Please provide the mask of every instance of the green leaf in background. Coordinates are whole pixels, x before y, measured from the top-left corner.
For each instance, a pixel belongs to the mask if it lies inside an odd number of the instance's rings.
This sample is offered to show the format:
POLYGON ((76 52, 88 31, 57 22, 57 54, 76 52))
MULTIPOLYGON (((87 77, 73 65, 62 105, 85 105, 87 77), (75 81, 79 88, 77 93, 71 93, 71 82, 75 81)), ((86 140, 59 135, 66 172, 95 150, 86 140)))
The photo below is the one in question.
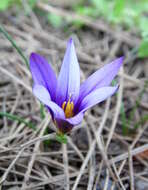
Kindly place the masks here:
POLYGON ((4 11, 9 7, 10 3, 11 0, 1 0, 0 3, 0 11, 4 11))
POLYGON ((141 18, 139 22, 139 26, 142 33, 142 37, 144 38, 148 37, 148 19, 145 15, 145 18, 144 16, 142 17, 141 18))
POLYGON ((139 48, 138 55, 140 58, 148 57, 148 38, 146 39, 144 39, 141 43, 139 48))
POLYGON ((107 15, 108 12, 109 14, 109 6, 110 4, 105 0, 91 0, 91 1, 93 5, 96 9, 98 15, 102 14, 107 15))
POLYGON ((130 8, 135 10, 137 13, 138 14, 142 13, 143 12, 147 12, 148 8, 148 0, 138 0, 140 1, 136 0, 138 1, 132 0, 127 2, 130 4, 130 8))
POLYGON ((81 21, 77 19, 78 20, 73 20, 72 23, 75 27, 75 28, 79 29, 83 27, 84 25, 85 24, 81 21))
POLYGON ((33 9, 35 5, 36 5, 37 1, 38 0, 28 0, 28 3, 33 9))
POLYGON ((61 26, 62 24, 63 19, 59 16, 55 14, 51 13, 50 12, 47 16, 48 20, 53 27, 57 28, 61 26))
POLYGON ((125 6, 126 1, 124 0, 116 0, 114 6, 114 15, 117 17, 121 15, 125 6))
POLYGON ((93 7, 81 6, 76 8, 76 12, 81 15, 92 16, 93 16, 95 12, 93 7))

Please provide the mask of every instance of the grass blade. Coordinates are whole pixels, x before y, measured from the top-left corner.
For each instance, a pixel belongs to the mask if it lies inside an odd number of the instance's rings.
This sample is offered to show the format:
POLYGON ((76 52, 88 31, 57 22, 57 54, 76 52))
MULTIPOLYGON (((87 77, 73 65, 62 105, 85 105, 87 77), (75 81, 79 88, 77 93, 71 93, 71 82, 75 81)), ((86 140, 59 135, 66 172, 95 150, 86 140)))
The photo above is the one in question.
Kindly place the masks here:
POLYGON ((28 122, 24 119, 18 116, 5 112, 0 112, 0 117, 6 117, 11 120, 18 121, 21 123, 23 123, 30 128, 34 130, 36 129, 34 124, 33 124, 30 122, 28 122))

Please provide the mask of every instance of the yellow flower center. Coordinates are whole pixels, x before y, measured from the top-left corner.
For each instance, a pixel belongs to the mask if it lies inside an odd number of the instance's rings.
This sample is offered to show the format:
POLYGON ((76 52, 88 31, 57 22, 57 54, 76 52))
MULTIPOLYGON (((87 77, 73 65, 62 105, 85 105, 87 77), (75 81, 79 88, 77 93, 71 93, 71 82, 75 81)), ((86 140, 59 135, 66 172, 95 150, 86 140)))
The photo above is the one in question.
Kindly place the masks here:
POLYGON ((65 100, 62 105, 62 109, 64 110, 66 118, 69 118, 74 116, 74 111, 73 113, 74 109, 74 105, 73 101, 70 101, 70 97, 67 103, 65 100))

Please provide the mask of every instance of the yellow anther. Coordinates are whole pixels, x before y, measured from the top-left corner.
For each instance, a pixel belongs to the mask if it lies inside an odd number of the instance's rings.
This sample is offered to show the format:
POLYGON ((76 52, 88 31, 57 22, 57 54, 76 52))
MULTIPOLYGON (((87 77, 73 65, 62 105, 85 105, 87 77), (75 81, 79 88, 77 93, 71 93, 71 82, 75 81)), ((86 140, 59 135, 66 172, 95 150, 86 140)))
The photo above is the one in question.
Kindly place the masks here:
POLYGON ((73 116, 75 114, 73 112, 74 108, 74 104, 71 100, 70 102, 70 98, 66 104, 66 101, 64 101, 62 105, 62 109, 64 110, 66 118, 69 118, 73 116))
POLYGON ((64 101, 62 105, 62 109, 65 110, 66 101, 64 101))

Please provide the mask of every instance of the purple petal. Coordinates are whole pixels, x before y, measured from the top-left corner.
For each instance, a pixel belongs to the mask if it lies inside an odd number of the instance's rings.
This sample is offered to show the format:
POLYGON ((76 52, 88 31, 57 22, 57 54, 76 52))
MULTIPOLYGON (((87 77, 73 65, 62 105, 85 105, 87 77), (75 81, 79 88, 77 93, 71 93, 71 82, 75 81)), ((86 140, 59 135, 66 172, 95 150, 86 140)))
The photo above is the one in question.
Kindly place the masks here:
POLYGON ((75 50, 74 44, 72 39, 70 39, 68 43, 66 52, 64 58, 62 66, 59 74, 58 81, 57 92, 57 96, 56 100, 60 106, 61 106, 63 102, 68 100, 70 96, 75 103, 77 99, 78 99, 80 86, 80 73, 79 66, 75 50))
POLYGON ((109 64, 105 65, 105 66, 98 70, 94 73, 84 82, 82 84, 80 88, 80 98, 79 102, 81 100, 87 95, 94 90, 101 87, 108 86, 109 86, 112 81, 116 75, 119 70, 121 66, 123 61, 123 57, 119 58, 109 64))
POLYGON ((56 91, 57 81, 56 76, 52 68, 45 58, 35 53, 32 53, 30 57, 30 67, 33 79, 35 84, 42 85, 48 90, 51 96, 52 101, 53 100, 55 99, 56 91))
POLYGON ((33 88, 33 94, 45 105, 52 111, 54 118, 63 118, 64 120, 65 116, 63 109, 61 108, 56 104, 52 101, 51 100, 50 95, 47 89, 43 86, 39 85, 35 85, 33 88))
POLYGON ((84 115, 81 111, 80 113, 71 118, 67 118, 66 121, 73 125, 77 125, 80 124, 84 116, 84 115))
POLYGON ((91 107, 103 101, 116 92, 118 88, 118 86, 114 86, 116 87, 103 87, 95 90, 84 98, 79 109, 79 113, 73 117, 70 118, 60 119, 57 120, 59 130, 64 133, 69 132, 72 128, 74 126, 80 124, 84 116, 84 112, 91 107))
POLYGON ((62 133, 66 133, 70 131, 73 127, 74 126, 80 124, 83 118, 84 114, 85 111, 91 107, 103 101, 116 92, 118 88, 118 86, 114 87, 103 87, 95 90, 91 93, 85 97, 81 103, 80 109, 78 114, 71 118, 67 118, 63 119, 59 118, 56 120, 58 125, 57 125, 59 129, 62 133))
POLYGON ((75 116, 71 118, 66 118, 68 119, 64 118, 66 119, 57 118, 56 120, 57 124, 57 126, 62 133, 66 133, 70 131, 71 129, 72 131, 72 128, 76 125, 80 124, 83 118, 84 114, 82 112, 80 113, 75 116))
POLYGON ((81 105, 79 109, 80 112, 84 112, 91 107, 103 101, 114 94, 117 90, 118 89, 118 85, 114 87, 103 87, 95 90, 89 94, 82 100, 81 105))

